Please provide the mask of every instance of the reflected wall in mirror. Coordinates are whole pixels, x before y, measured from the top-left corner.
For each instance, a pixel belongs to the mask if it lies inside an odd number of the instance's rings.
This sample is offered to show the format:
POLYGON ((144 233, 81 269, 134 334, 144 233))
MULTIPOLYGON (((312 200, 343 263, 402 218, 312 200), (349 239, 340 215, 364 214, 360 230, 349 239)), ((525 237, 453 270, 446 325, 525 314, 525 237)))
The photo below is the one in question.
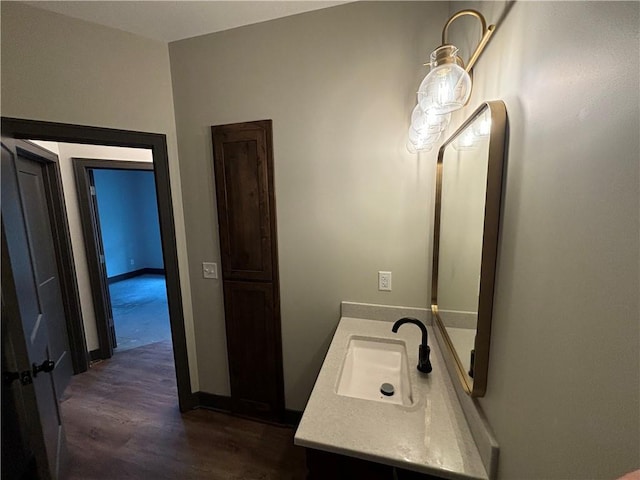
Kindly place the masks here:
POLYGON ((464 388, 471 396, 483 396, 486 391, 496 261, 507 122, 505 105, 501 100, 483 103, 442 146, 438 156, 434 232, 434 242, 432 284, 432 311, 464 388))

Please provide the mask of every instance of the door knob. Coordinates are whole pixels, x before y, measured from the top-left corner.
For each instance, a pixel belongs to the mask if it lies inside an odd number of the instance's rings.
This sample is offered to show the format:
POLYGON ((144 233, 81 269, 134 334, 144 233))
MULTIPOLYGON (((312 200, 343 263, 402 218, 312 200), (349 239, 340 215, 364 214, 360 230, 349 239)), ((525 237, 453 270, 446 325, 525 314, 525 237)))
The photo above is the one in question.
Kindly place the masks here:
POLYGON ((39 372, 43 372, 48 373, 54 370, 55 366, 55 362, 51 360, 46 360, 40 365, 38 365, 34 363, 32 365, 33 377, 36 377, 39 372))
POLYGON ((12 371, 3 371, 2 374, 3 386, 8 386, 12 384, 14 380, 19 380, 22 385, 27 385, 32 383, 31 371, 16 372, 12 371))

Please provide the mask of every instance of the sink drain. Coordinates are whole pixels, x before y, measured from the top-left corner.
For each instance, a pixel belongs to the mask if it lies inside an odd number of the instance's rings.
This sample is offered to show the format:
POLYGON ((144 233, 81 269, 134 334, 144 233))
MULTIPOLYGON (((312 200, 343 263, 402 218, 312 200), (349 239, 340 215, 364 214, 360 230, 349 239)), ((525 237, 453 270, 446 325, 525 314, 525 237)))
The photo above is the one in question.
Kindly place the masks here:
POLYGON ((383 383, 380 388, 380 392, 384 395, 386 396, 390 396, 394 395, 395 391, 395 389, 393 385, 389 383, 383 383))

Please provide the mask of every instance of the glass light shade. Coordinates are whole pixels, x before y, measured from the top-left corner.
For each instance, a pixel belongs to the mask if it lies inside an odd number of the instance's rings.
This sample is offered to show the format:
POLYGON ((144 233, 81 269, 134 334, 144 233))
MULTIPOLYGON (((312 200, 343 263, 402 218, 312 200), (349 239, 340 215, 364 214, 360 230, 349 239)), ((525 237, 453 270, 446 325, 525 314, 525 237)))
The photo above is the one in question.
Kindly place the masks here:
POLYGON ((418 132, 426 131, 430 133, 438 133, 444 131, 448 126, 451 116, 450 114, 439 115, 431 111, 425 113, 420 107, 419 105, 416 105, 411 116, 411 126, 418 132))
POLYGON ((418 90, 418 103, 423 112, 432 112, 440 115, 449 113, 463 107, 468 100, 471 92, 472 83, 469 74, 458 64, 459 60, 456 54, 458 49, 450 45, 443 45, 431 53, 431 70, 422 82, 418 90))
POLYGON ((415 145, 409 140, 407 140, 406 147, 408 151, 412 154, 416 154, 420 152, 428 152, 432 150, 434 145, 435 144, 431 144, 427 143, 428 144, 415 145))
POLYGON ((408 148, 411 153, 411 148, 408 147, 410 143, 416 151, 427 151, 431 150, 433 146, 440 136, 440 132, 433 134, 435 133, 420 132, 416 131, 412 126, 409 130, 407 149, 408 148))

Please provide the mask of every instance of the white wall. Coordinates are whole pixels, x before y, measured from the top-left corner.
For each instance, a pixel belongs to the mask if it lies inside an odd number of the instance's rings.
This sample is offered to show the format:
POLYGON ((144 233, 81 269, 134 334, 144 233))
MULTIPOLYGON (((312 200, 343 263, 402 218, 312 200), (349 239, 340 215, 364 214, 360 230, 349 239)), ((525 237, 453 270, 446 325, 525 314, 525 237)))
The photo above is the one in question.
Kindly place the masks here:
POLYGON ((168 147, 170 178, 176 228, 176 238, 192 389, 198 390, 197 365, 193 326, 183 214, 168 52, 167 45, 113 29, 56 14, 15 2, 1 2, 1 112, 3 116, 166 134, 168 147))
POLYGON ((372 2, 350 4, 169 44, 170 51, 187 231, 201 390, 224 395, 229 393, 225 331, 221 281, 202 280, 201 261, 219 261, 219 251, 210 130, 211 125, 273 118, 275 175, 286 407, 303 410, 339 318, 341 300, 425 307, 428 299, 428 221, 432 207, 433 171, 405 149, 409 118, 420 76, 426 71, 421 64, 428 58, 427 46, 436 43, 447 12, 445 3, 401 2, 372 2), (377 291, 377 270, 393 271, 393 292, 377 291))
MULTIPOLYGON (((514 2, 476 67, 474 92, 469 107, 456 118, 460 122, 483 100, 504 99, 510 123, 503 219, 499 252, 487 396, 480 400, 500 444, 500 479, 612 479, 640 467, 639 336, 639 113, 639 4, 635 2, 514 2)), ((490 24, 498 21, 505 10, 505 2, 452 3, 450 13, 470 6, 484 12, 490 24)), ((477 40, 477 25, 460 20, 452 26, 450 39, 454 44, 471 45, 477 40)))
POLYGON ((91 291, 86 253, 80 215, 77 192, 74 175, 72 158, 87 158, 108 160, 137 161, 152 161, 151 151, 143 149, 113 147, 52 142, 33 141, 58 155, 68 219, 77 280, 88 351, 99 349, 95 312, 91 291))

